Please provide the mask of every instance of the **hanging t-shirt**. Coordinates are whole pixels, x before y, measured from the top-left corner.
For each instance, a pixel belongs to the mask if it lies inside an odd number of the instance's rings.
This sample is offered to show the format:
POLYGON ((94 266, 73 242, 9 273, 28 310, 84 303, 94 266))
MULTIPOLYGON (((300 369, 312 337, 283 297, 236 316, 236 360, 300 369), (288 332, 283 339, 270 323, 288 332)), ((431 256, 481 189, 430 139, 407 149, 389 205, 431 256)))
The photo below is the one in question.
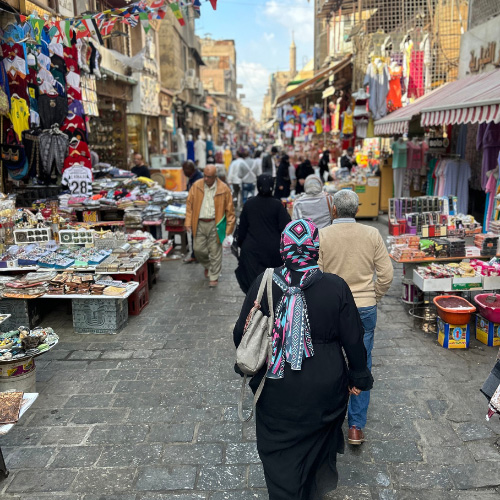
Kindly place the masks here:
POLYGON ((67 156, 64 161, 63 172, 67 169, 75 165, 79 165, 86 168, 92 171, 92 167, 91 160, 88 158, 78 154, 75 155, 71 156, 67 156))
POLYGON ((9 116, 14 130, 17 135, 18 140, 21 141, 22 137, 22 132, 29 129, 29 108, 27 103, 25 99, 20 98, 12 96, 11 99, 11 108, 9 116))
POLYGON ((395 141, 391 146, 391 148, 393 151, 393 158, 392 167, 393 169, 402 168, 407 168, 407 146, 406 142, 395 141))
POLYGON ((39 90, 41 94, 49 94, 53 95, 57 93, 55 89, 55 80, 51 72, 43 67, 39 69, 37 76, 40 83, 39 90))
POLYGON ((90 169, 78 164, 76 164, 64 170, 62 176, 62 185, 67 187, 72 195, 79 195, 88 196, 92 195, 92 173, 90 169))
POLYGON ((285 137, 288 139, 292 138, 294 130, 294 128, 295 128, 293 123, 290 122, 284 125, 285 137))
POLYGON ((27 71, 26 64, 25 60, 20 57, 16 56, 11 59, 7 58, 3 59, 4 66, 7 72, 10 76, 15 77, 16 74, 19 74, 26 78, 27 71))
POLYGON ((408 141, 407 144, 408 149, 407 152, 408 155, 407 160, 407 168, 421 171, 420 170, 422 165, 422 149, 420 145, 416 144, 412 141, 408 141))

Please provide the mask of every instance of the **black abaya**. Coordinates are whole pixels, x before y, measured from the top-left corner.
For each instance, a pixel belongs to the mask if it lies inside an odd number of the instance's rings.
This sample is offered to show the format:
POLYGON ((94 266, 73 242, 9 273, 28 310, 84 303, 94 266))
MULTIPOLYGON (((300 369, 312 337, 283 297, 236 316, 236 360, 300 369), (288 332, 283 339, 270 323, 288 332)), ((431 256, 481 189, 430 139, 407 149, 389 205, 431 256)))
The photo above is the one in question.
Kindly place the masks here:
POLYGON ((299 180, 305 180, 310 175, 314 175, 314 169, 309 161, 305 161, 297 167, 296 174, 297 181, 296 188, 296 194, 304 193, 304 185, 299 182, 299 180))
MULTIPOLYGON (((354 386, 362 390, 371 390, 373 380, 366 364, 366 352, 363 342, 363 327, 351 291, 345 282, 337 275, 325 274, 320 280, 304 291, 307 304, 314 356, 303 360, 301 371, 292 371, 289 362, 285 363, 284 379, 268 379, 257 405, 256 420, 257 446, 263 465, 270 500, 309 500, 316 495, 316 474, 320 469, 329 471, 330 487, 335 487, 337 482, 336 453, 343 453, 344 439, 341 427, 345 417, 348 400, 348 386, 354 386), (347 369, 342 349, 345 353, 349 364, 347 369)), ((245 300, 240 316, 233 332, 235 345, 240 343, 246 318, 254 302, 262 275, 253 284, 245 300)), ((254 393, 266 371, 265 367, 249 382, 254 393)), ((281 297, 283 291, 273 283, 273 300, 275 308, 281 297)), ((263 314, 268 314, 267 298, 264 293, 262 308, 263 314)), ((297 285, 300 273, 292 272, 292 285, 297 285)))
POLYGON ((281 202, 271 197, 259 195, 249 199, 242 209, 238 230, 238 244, 241 248, 238 266, 235 272, 238 282, 243 292, 247 293, 254 280, 269 267, 276 267, 282 264, 280 253, 280 240, 282 231, 291 219, 281 202))

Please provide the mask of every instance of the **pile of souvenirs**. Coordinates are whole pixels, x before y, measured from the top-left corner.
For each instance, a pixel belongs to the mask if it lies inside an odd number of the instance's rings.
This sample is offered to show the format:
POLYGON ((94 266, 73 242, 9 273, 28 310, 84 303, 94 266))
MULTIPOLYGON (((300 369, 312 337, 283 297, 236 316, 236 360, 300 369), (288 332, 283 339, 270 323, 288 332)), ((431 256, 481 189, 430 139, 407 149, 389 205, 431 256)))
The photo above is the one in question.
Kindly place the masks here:
POLYGON ((26 274, 13 277, 0 277, 0 296, 4 298, 25 299, 31 299, 41 297, 45 295, 100 295, 121 296, 126 294, 129 286, 127 282, 118 281, 108 276, 104 276, 100 274, 88 274, 50 271, 52 272, 31 272, 26 274))
POLYGON ((425 279, 438 279, 458 277, 472 277, 476 276, 476 268, 466 261, 462 261, 461 263, 455 263, 441 264, 433 263, 426 266, 421 266, 417 267, 417 273, 425 279))
POLYGON ((390 253, 394 259, 399 261, 410 260, 418 260, 430 258, 451 258, 455 257, 459 258, 480 256, 484 255, 481 249, 476 246, 466 246, 465 239, 453 237, 424 238, 414 235, 403 235, 401 236, 392 236, 388 238, 390 253))
POLYGON ((4 333, 0 333, 0 361, 9 361, 20 360, 26 358, 30 358, 50 349, 58 343, 59 337, 54 332, 52 328, 43 328, 39 327, 31 330, 21 325, 18 329, 4 333))

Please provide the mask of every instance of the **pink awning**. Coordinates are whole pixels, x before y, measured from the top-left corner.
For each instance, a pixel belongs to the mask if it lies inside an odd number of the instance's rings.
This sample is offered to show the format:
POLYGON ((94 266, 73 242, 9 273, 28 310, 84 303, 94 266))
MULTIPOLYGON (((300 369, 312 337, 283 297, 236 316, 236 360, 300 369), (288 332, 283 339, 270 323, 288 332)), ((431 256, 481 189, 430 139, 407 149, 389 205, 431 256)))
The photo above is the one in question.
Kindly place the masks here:
POLYGON ((421 126, 426 127, 441 125, 469 123, 500 122, 500 69, 494 71, 461 79, 447 84, 423 96, 407 106, 399 109, 383 118, 375 122, 375 135, 386 135, 403 134, 408 132, 409 122, 416 116, 421 114, 421 126))
POLYGON ((472 76, 451 83, 445 88, 449 89, 438 102, 425 106, 422 110, 421 124, 425 127, 441 125, 494 122, 500 122, 500 69, 490 72, 472 76))

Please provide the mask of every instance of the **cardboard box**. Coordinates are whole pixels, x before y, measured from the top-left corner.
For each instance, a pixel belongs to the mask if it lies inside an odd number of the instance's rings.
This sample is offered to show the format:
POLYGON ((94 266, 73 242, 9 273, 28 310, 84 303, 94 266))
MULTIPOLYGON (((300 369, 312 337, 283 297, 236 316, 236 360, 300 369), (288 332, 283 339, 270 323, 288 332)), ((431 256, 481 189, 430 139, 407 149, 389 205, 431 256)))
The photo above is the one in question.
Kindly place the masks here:
POLYGON ((452 288, 454 290, 465 290, 478 289, 482 289, 482 280, 483 282, 482 276, 476 276, 472 277, 453 277, 452 288))
POLYGON ((499 333, 500 324, 491 322, 478 314, 476 316, 476 339, 480 342, 486 345, 491 346, 500 346, 500 331, 499 333))
POLYGON ((414 268, 413 273, 413 281, 416 286, 421 290, 425 292, 429 292, 433 291, 440 292, 452 291, 452 278, 430 279, 424 279, 414 268))
POLYGON ((468 324, 462 325, 453 325, 446 323, 440 318, 437 318, 438 336, 438 343, 443 347, 447 349, 454 349, 458 348, 463 349, 469 348, 470 338, 470 328, 468 324))

